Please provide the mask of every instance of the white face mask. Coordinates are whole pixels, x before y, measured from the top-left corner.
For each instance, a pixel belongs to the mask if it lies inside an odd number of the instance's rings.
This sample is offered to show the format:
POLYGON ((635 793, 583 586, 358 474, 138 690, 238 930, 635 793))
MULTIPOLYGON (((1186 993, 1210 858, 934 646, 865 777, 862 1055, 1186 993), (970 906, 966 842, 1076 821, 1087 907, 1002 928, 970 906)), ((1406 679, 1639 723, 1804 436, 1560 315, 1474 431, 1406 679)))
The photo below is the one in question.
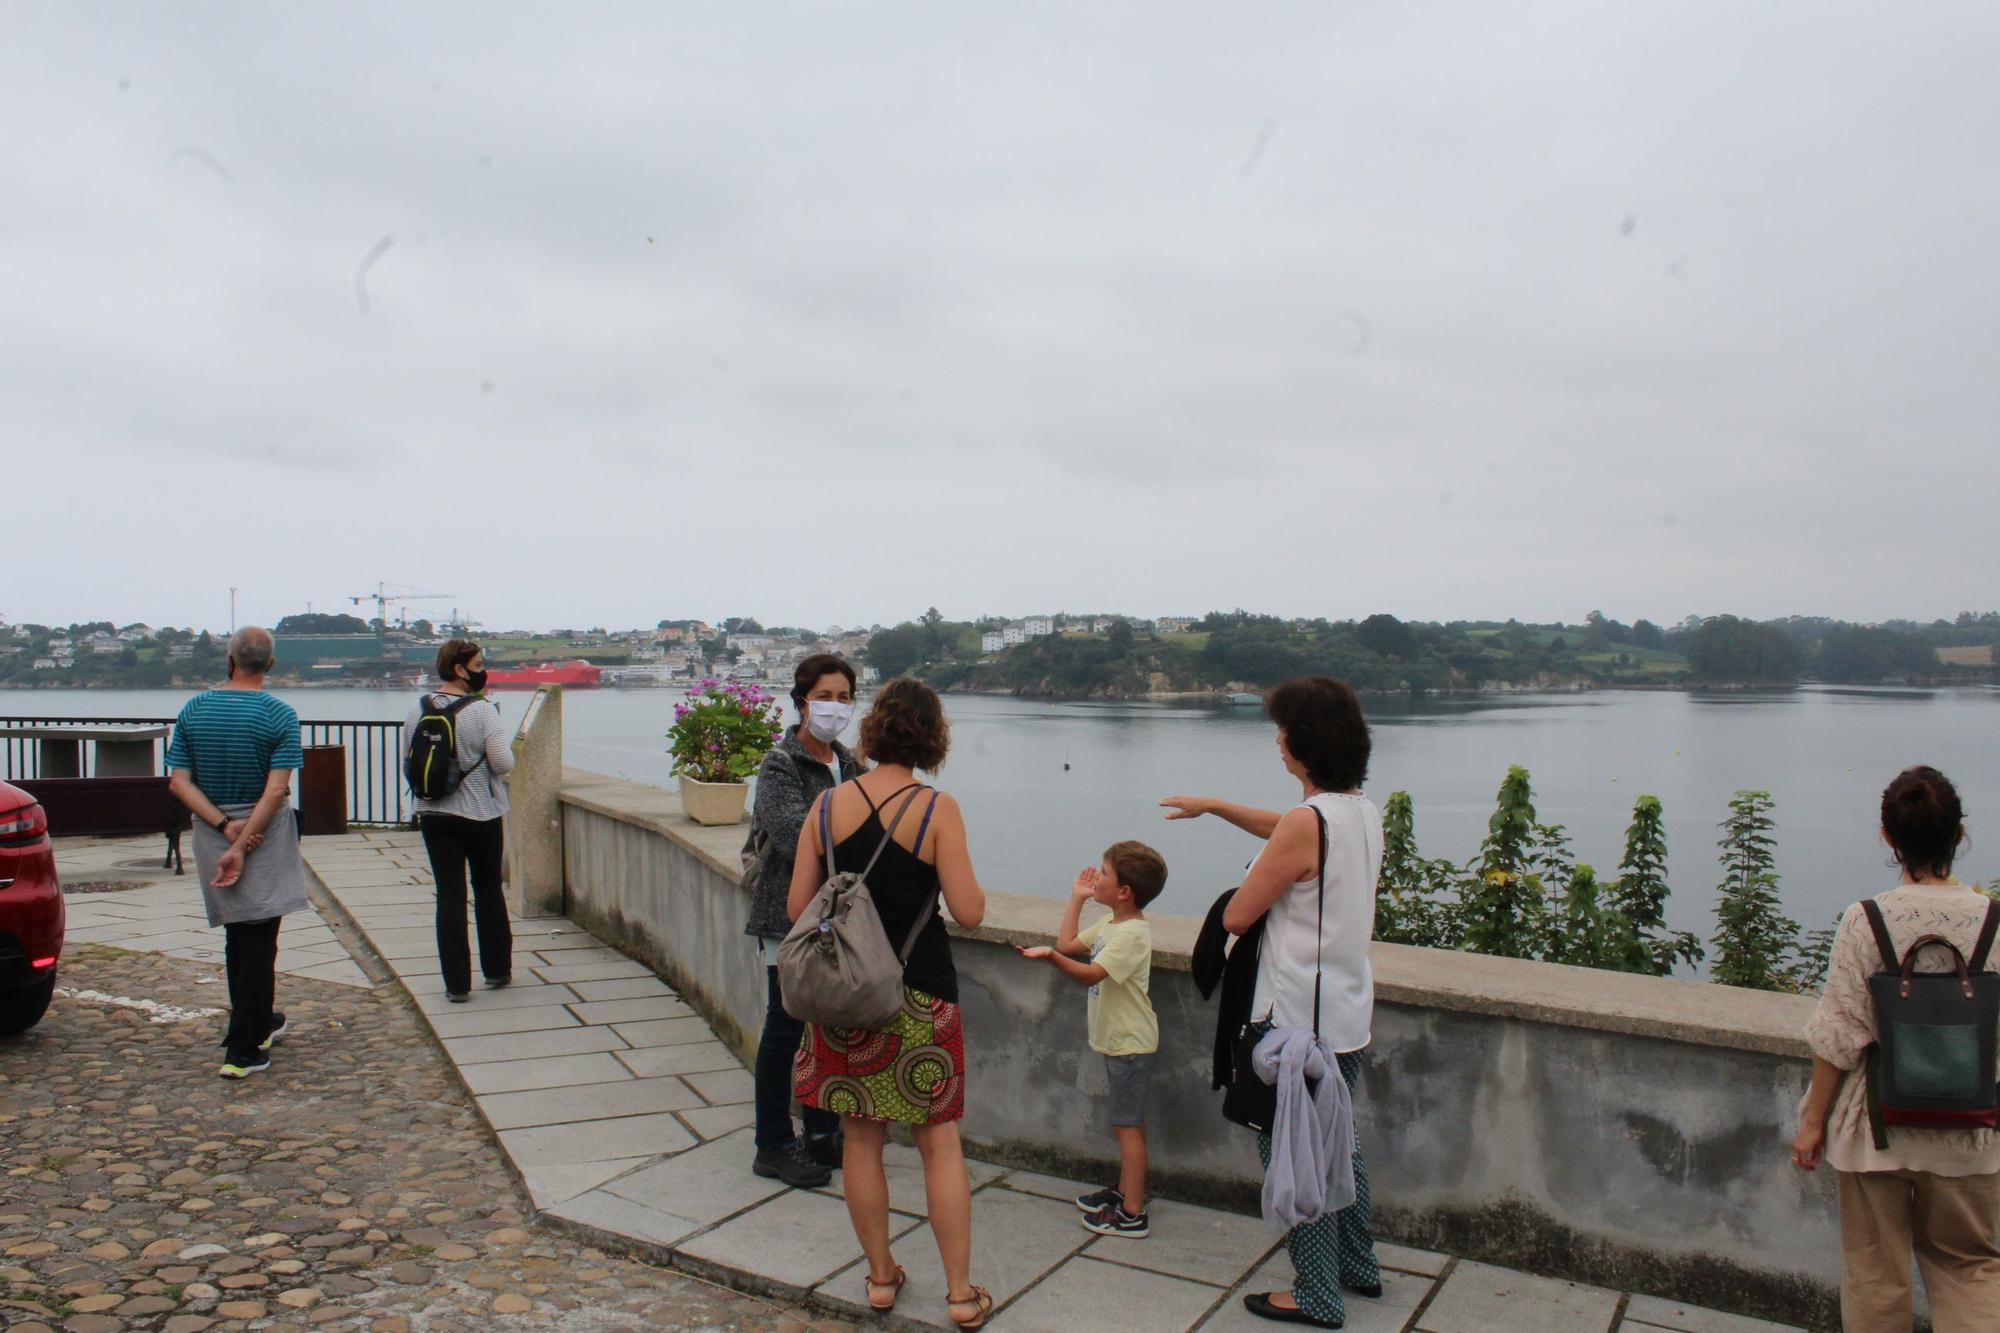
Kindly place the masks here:
POLYGON ((853 704, 826 700, 814 700, 808 702, 807 730, 816 738, 824 742, 831 743, 847 728, 853 713, 853 704))

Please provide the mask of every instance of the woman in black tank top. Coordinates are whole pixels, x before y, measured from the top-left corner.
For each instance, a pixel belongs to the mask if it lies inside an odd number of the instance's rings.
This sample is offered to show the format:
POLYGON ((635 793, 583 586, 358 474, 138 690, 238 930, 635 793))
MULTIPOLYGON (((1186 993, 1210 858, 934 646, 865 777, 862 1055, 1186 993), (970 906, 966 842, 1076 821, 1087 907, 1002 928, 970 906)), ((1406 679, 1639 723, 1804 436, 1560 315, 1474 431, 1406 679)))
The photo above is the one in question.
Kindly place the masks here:
POLYGON ((970 1282, 970 1190, 957 1124, 964 1112, 966 1066, 957 977, 938 901, 961 926, 976 926, 984 915, 984 896, 971 867, 962 817, 954 800, 916 780, 915 770, 937 771, 948 749, 948 729, 937 693, 915 679, 897 678, 881 688, 860 728, 860 749, 875 767, 819 798, 802 831, 787 905, 795 921, 821 885, 829 843, 835 870, 861 872, 881 848, 866 882, 891 946, 899 949, 921 916, 929 914, 904 966, 904 1006, 885 1031, 807 1026, 794 1066, 794 1090, 802 1104, 843 1116, 845 1140, 842 1168, 850 1217, 868 1260, 864 1298, 876 1310, 892 1309, 906 1274, 894 1261, 889 1241, 887 1181, 881 1158, 889 1122, 909 1124, 923 1159, 932 1222, 948 1287, 948 1316, 959 1328, 979 1328, 992 1308, 990 1293, 970 1282))

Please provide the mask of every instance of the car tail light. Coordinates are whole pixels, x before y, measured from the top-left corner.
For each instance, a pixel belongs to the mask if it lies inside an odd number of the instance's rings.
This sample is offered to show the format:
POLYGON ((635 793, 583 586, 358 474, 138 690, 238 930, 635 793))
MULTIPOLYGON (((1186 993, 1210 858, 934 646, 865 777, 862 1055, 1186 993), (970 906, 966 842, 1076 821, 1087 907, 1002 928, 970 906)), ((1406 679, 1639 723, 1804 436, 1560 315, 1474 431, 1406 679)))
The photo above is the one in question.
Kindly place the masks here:
POLYGON ((39 804, 32 804, 0 816, 0 844, 22 845, 39 839, 47 833, 47 822, 44 810, 39 804))
POLYGON ((43 958, 35 959, 31 960, 31 968, 38 969, 53 967, 58 962, 56 955, 43 958))

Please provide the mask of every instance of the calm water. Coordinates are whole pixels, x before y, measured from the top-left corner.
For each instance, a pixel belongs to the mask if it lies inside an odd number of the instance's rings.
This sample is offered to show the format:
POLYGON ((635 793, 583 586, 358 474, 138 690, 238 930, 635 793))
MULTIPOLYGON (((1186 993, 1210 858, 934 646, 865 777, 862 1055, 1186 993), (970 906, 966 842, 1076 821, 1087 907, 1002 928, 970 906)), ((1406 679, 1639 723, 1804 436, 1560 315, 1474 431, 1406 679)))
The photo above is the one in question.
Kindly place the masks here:
MULTIPOLYGON (((1663 800, 1669 827, 1673 923, 1708 936, 1718 868, 1714 841, 1734 789, 1768 788, 1776 802, 1779 865, 1786 908, 1810 928, 1826 924, 1845 903, 1892 882, 1875 830, 1879 791, 1895 771, 1912 762, 1933 762, 1959 782, 1975 841, 1959 867, 1963 877, 2000 877, 2000 752, 1991 739, 2000 718, 2000 692, 1984 689, 1923 691, 1814 689, 1769 694, 1569 693, 1446 701, 1370 701, 1376 746, 1367 790, 1380 801, 1397 788, 1412 792, 1423 852, 1463 861, 1475 851, 1508 764, 1523 763, 1533 775, 1540 817, 1569 827, 1579 858, 1612 873, 1634 798, 1645 792, 1663 800)), ((942 781, 964 804, 981 881, 996 889, 1062 897, 1074 873, 1116 838, 1140 837, 1161 849, 1171 869, 1159 910, 1195 915, 1236 878, 1258 844, 1216 820, 1163 822, 1155 802, 1170 793, 1210 794, 1277 807, 1296 800, 1297 790, 1277 762, 1273 729, 1258 710, 1143 704, 1058 704, 956 695, 947 701, 955 736, 942 781)), ((566 756, 571 764, 647 782, 671 782, 662 739, 678 690, 574 692, 565 698, 566 756)), ((53 716, 171 716, 185 691, 0 691, 0 714, 53 716)), ((306 718, 400 718, 409 700, 397 691, 315 689, 282 693, 306 718)), ((510 719, 518 719, 528 694, 495 696, 510 719)))

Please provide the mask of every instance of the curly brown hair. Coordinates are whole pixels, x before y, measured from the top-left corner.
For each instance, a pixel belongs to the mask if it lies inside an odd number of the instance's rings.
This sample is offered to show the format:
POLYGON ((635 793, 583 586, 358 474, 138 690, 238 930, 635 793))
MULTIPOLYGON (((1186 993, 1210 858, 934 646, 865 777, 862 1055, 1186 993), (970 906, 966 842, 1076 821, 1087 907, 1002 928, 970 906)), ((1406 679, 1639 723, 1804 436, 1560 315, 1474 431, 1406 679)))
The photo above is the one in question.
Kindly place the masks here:
POLYGON ((949 749, 950 731, 939 696, 930 686, 910 676, 894 678, 880 688, 861 724, 858 737, 861 754, 872 763, 890 763, 933 772, 939 771, 949 749))

